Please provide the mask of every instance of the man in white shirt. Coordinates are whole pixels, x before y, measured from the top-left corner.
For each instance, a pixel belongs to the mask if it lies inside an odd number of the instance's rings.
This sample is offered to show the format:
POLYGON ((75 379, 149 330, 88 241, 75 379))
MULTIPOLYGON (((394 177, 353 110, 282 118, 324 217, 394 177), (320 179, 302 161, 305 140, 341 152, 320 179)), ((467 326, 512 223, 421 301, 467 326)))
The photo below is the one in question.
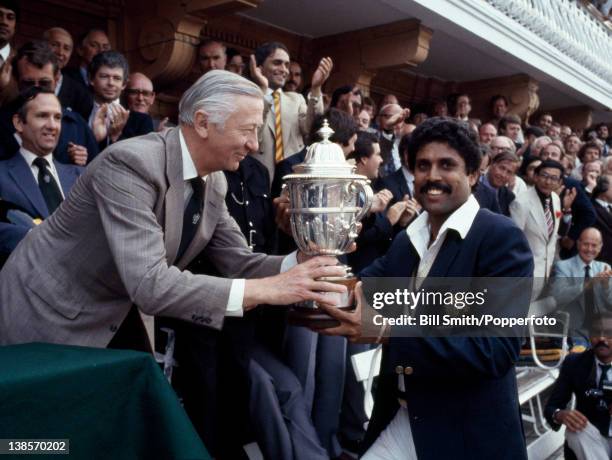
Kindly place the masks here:
POLYGON ((61 130, 62 110, 57 98, 50 89, 34 87, 24 93, 20 101, 20 107, 13 117, 15 128, 22 141, 20 152, 7 160, 0 162, 0 199, 9 203, 15 208, 5 222, 0 222, 0 253, 7 256, 36 223, 52 214, 66 197, 82 170, 77 166, 61 164, 53 159, 53 152, 58 142, 61 130))

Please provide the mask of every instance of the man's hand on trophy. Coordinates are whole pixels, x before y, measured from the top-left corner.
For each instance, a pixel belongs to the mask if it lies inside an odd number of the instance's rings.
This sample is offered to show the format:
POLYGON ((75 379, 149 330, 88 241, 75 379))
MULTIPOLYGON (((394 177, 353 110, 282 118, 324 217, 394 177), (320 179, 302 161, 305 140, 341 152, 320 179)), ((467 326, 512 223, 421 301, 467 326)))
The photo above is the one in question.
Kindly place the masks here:
POLYGON ((314 300, 320 305, 335 305, 339 297, 328 293, 346 294, 346 286, 318 279, 328 277, 340 277, 346 274, 345 267, 338 265, 338 261, 335 257, 325 256, 317 256, 295 266, 287 271, 271 277, 247 280, 245 282, 243 306, 246 311, 259 304, 282 305, 288 305, 309 300, 314 300))
POLYGON ((381 326, 375 325, 373 319, 376 312, 372 307, 368 305, 362 290, 362 282, 357 282, 353 295, 356 302, 356 308, 351 311, 342 310, 336 307, 325 304, 318 306, 333 318, 340 322, 340 325, 332 328, 312 328, 317 332, 324 335, 343 336, 347 337, 350 342, 363 343, 376 343, 381 338, 381 326))

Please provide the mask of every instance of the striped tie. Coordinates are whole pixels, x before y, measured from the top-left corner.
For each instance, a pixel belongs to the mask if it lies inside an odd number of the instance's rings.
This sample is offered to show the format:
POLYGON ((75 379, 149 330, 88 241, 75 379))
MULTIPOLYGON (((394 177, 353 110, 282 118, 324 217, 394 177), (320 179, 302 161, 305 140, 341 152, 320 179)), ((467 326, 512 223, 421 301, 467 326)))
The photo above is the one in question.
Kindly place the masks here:
POLYGON ((544 213, 548 231, 548 237, 550 238, 554 231, 554 222, 551 210, 550 209, 550 198, 546 198, 545 201, 544 207, 545 207, 544 213))
POLYGON ((281 121, 280 98, 280 89, 273 92, 274 107, 275 123, 275 161, 278 162, 284 159, 283 148, 283 142, 281 121))

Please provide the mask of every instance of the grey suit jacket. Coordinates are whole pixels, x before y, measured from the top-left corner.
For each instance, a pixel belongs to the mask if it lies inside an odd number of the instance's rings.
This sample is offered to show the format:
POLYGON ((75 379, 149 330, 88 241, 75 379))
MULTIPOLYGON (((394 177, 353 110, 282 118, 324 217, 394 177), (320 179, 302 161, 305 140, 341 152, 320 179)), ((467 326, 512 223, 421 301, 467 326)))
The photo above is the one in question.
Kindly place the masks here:
MULTIPOLYGON (((316 101, 312 98, 307 102, 301 94, 293 92, 282 92, 280 100, 281 112, 281 122, 284 158, 288 157, 300 152, 304 146, 304 139, 308 133, 316 115, 322 114, 324 110, 322 96, 316 101)), ((270 103, 265 98, 264 103, 263 125, 259 132, 259 152, 253 155, 267 168, 270 175, 270 184, 273 180, 275 171, 275 116, 270 103)))
POLYGON ((113 144, 92 162, 73 188, 70 196, 52 216, 30 232, 12 254, 0 275, 0 344, 40 341, 102 347, 107 346, 134 302, 145 314, 174 317, 217 328, 222 326, 231 285, 231 278, 268 276, 279 272, 282 258, 252 253, 233 218, 229 215, 224 201, 227 185, 223 172, 212 173, 207 177, 203 215, 197 234, 181 259, 175 260, 181 238, 184 203, 184 186, 178 127, 163 134, 153 133, 113 144), (227 279, 194 274, 181 270, 202 250, 227 279))

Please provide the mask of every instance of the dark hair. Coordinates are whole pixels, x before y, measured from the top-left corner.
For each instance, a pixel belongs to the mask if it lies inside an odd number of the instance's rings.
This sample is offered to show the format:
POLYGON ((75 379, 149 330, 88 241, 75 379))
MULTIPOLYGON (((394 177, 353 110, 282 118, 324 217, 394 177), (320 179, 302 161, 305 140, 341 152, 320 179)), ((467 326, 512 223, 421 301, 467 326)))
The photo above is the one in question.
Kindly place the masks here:
POLYGON ((408 147, 409 155, 408 162, 410 170, 414 170, 417 153, 425 146, 433 142, 438 142, 445 143, 458 152, 465 162, 466 172, 469 174, 479 170, 481 159, 481 155, 476 136, 474 132, 470 131, 466 125, 448 117, 433 117, 427 119, 422 123, 412 132, 408 147))
POLYGON ((372 107, 373 108, 373 112, 375 115, 377 107, 377 106, 373 99, 371 97, 367 96, 366 96, 362 98, 362 106, 364 105, 368 105, 372 107))
POLYGON ((98 32, 102 33, 108 37, 108 35, 106 31, 102 29, 98 28, 93 28, 91 29, 90 29, 84 33, 80 34, 78 37, 78 42, 79 46, 83 46, 84 43, 86 38, 91 34, 95 32, 98 32))
POLYGON ((471 98, 468 93, 463 92, 461 93, 454 93, 450 94, 447 98, 447 107, 451 115, 455 116, 457 112, 458 106, 458 102, 459 98, 463 96, 467 97, 471 105, 471 98))
POLYGON ((227 60, 229 61, 235 56, 240 56, 240 52, 235 48, 226 48, 226 52, 227 60))
POLYGON ((398 150, 402 164, 406 163, 407 165, 408 161, 404 159, 408 156, 409 152, 410 142, 411 138, 411 134, 407 134, 403 135, 398 146, 398 150))
POLYGON ((56 75, 59 68, 59 62, 48 43, 48 42, 40 40, 34 40, 26 43, 18 49, 17 53, 14 59, 14 64, 12 68, 13 75, 18 82, 19 80, 18 66, 17 63, 24 57, 28 63, 40 69, 49 64, 52 64, 53 68, 53 74, 56 75))
POLYGON ((498 125, 499 130, 504 132, 505 133, 508 124, 517 124, 521 125, 521 119, 517 116, 512 114, 508 114, 501 118, 498 125))
POLYGON ((92 60, 88 69, 90 79, 93 79, 101 67, 104 66, 114 69, 120 67, 123 71, 123 81, 127 82, 129 75, 129 67, 126 59, 120 52, 109 50, 97 54, 92 60))
POLYGON ((590 141, 585 143, 584 143, 577 154, 577 157, 582 161, 587 149, 596 149, 599 153, 600 158, 601 156, 602 150, 598 143, 596 142, 590 141))
POLYGON ((492 109, 496 101, 500 99, 504 101, 505 105, 507 106, 509 105, 508 101, 506 97, 500 94, 495 94, 497 95, 492 96, 490 100, 490 106, 492 109))
POLYGON ((33 86, 35 87, 30 87, 25 90, 21 92, 15 101, 16 113, 20 119, 24 122, 26 121, 29 103, 34 99, 40 94, 52 94, 54 97, 55 95, 54 91, 49 88, 43 87, 33 86))
POLYGON ((610 187, 610 181, 607 175, 600 175, 597 179, 596 185, 592 191, 592 198, 594 199, 598 197, 600 195, 608 191, 610 187))
POLYGON ((20 16, 20 12, 19 1, 17 0, 0 0, 0 7, 11 10, 15 13, 16 20, 18 23, 20 16))
POLYGON ((526 159, 525 166, 525 171, 532 163, 536 162, 540 162, 542 161, 540 157, 536 156, 530 156, 526 159))
POLYGON ((379 142, 378 137, 374 133, 364 132, 363 131, 358 133, 358 136, 355 145, 355 149, 349 156, 349 158, 353 158, 357 163, 362 158, 369 158, 374 152, 373 145, 379 142))
POLYGON ((553 117, 552 113, 548 112, 542 112, 538 117, 538 122, 542 117, 546 116, 550 116, 551 118, 553 117))
POLYGON ((340 110, 331 108, 325 113, 316 117, 313 122, 309 135, 309 143, 317 142, 320 140, 317 132, 323 125, 324 120, 326 120, 334 133, 330 138, 331 141, 342 145, 347 146, 350 140, 358 131, 358 126, 350 115, 340 110))
POLYGON ((283 44, 279 42, 271 41, 273 42, 267 42, 261 45, 256 48, 254 53, 257 66, 261 66, 268 57, 272 54, 278 49, 282 49, 289 54, 288 48, 283 44))
POLYGON ((341 96, 353 92, 356 88, 363 102, 361 90, 355 85, 344 85, 335 89, 332 94, 330 103, 330 107, 333 108, 337 107, 338 102, 341 96))
POLYGON ((540 128, 536 126, 528 126, 524 131, 524 136, 527 137, 531 135, 535 136, 536 138, 541 137, 545 135, 544 131, 540 128))
POLYGON ((559 169, 561 176, 564 174, 564 169, 563 165, 559 162, 554 160, 546 159, 548 160, 543 160, 541 164, 535 168, 534 172, 538 175, 542 169, 548 168, 552 168, 559 169))

